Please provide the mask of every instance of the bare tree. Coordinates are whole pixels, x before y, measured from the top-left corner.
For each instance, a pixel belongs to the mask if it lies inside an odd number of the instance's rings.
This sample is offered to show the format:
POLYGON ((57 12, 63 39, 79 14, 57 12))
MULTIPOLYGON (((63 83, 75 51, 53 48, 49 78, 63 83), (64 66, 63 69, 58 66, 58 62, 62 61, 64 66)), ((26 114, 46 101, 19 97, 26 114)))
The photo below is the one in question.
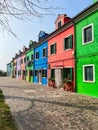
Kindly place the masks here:
POLYGON ((38 17, 40 17, 44 15, 49 15, 49 10, 55 9, 57 8, 53 8, 51 5, 50 3, 49 5, 49 0, 0 0, 0 28, 3 30, 5 30, 13 34, 14 35, 15 35, 11 30, 10 26, 9 25, 9 18, 13 16, 14 17, 18 19, 24 20, 22 19, 26 18, 24 19, 30 19, 31 16, 38 17))

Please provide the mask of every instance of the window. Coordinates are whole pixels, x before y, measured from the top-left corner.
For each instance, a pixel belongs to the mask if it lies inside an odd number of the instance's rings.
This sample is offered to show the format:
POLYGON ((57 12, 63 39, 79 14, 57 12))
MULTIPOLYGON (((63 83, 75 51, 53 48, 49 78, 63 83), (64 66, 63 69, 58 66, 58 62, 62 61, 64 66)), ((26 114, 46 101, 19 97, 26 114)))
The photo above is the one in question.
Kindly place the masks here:
POLYGON ((71 35, 67 37, 64 39, 64 50, 71 49, 73 44, 73 35, 71 35))
POLYGON ((21 59, 21 65, 23 63, 23 59, 21 59))
POLYGON ((34 54, 31 55, 31 60, 34 60, 34 54))
POLYGON ((55 78, 55 69, 51 69, 51 78, 55 78))
POLYGON ((42 72, 42 77, 47 77, 47 70, 43 69, 42 72))
POLYGON ((84 65, 83 68, 83 81, 86 82, 94 82, 95 81, 95 77, 94 73, 95 75, 94 70, 94 65, 84 65))
POLYGON ((26 63, 26 58, 24 58, 24 63, 26 63))
POLYGON ((39 59, 39 52, 36 52, 35 55, 35 59, 39 59))
POLYGON ((27 61, 29 61, 29 56, 27 56, 27 61))
POLYGON ((23 72, 23 75, 25 75, 25 69, 23 72))
POLYGON ((62 22, 60 20, 58 23, 58 27, 59 29, 62 25, 62 22))
POLYGON ((33 72, 34 71, 30 70, 30 76, 33 76, 33 72))
POLYGON ((35 70, 35 76, 38 76, 38 70, 35 70))
POLYGON ((43 51, 43 57, 46 57, 47 55, 47 48, 44 48, 43 51))
POLYGON ((72 81, 73 81, 73 68, 63 68, 63 73, 62 71, 63 75, 63 79, 68 79, 72 81))
POLYGON ((56 43, 51 45, 50 46, 50 54, 56 54, 56 43))
POLYGON ((83 44, 85 44, 89 43, 93 41, 93 24, 90 24, 90 25, 84 28, 83 27, 82 34, 83 32, 82 36, 83 34, 83 44))

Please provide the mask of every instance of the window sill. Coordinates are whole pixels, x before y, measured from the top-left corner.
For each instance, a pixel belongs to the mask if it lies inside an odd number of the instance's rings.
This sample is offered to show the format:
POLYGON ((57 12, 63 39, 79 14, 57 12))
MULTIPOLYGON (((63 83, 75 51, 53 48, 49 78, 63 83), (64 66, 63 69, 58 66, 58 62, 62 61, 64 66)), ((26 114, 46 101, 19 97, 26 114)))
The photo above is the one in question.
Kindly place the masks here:
POLYGON ((67 49, 63 50, 65 51, 69 51, 73 49, 71 48, 67 49))
POLYGON ((81 44, 84 45, 90 44, 94 42, 94 40, 92 40, 92 41, 84 43, 81 44))
POLYGON ((82 82, 89 83, 95 83, 95 81, 84 81, 82 82))

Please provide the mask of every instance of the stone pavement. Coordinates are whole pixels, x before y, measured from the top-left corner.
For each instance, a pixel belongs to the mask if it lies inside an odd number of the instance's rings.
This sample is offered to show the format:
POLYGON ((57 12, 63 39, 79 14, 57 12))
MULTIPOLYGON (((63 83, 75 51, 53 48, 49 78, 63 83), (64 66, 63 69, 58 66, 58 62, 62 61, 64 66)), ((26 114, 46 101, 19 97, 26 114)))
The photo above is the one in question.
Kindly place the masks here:
POLYGON ((7 104, 11 107, 11 111, 13 115, 14 116, 19 128, 19 130, 98 130, 98 99, 77 94, 63 91, 61 88, 57 89, 49 87, 38 85, 24 81, 21 80, 1 77, 0 80, 0 88, 2 89, 6 99, 7 104))

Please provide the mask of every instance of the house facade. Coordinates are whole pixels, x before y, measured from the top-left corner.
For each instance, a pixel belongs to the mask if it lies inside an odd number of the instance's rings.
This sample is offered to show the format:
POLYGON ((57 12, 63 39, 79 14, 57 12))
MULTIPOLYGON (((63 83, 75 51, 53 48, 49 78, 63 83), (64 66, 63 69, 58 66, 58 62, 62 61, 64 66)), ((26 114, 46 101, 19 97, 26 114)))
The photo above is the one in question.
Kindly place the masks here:
POLYGON ((25 54, 28 49, 24 46, 23 49, 23 51, 20 56, 20 66, 21 74, 20 78, 23 80, 26 79, 26 75, 25 77, 26 73, 25 71, 26 63, 26 55, 25 54))
POLYGON ((20 56, 22 53, 19 49, 19 53, 16 57, 16 78, 21 79, 21 71, 20 67, 21 63, 20 56))
POLYGON ((29 42, 29 48, 27 52, 26 50, 26 80, 30 82, 33 82, 33 68, 34 54, 34 44, 36 44, 32 41, 29 42))
POLYGON ((77 92, 81 94, 84 94, 92 96, 98 97, 98 63, 98 2, 97 2, 82 12, 76 17, 74 21, 75 23, 75 31, 76 51, 76 82, 77 92))
POLYGON ((41 31, 39 34, 39 39, 39 43, 36 44, 34 48, 34 58, 35 56, 34 61, 34 83, 42 84, 43 85, 47 85, 47 65, 48 61, 47 54, 48 45, 47 41, 43 41, 45 42, 41 41, 40 43, 40 40, 42 40, 48 35, 46 33, 41 31))
POLYGON ((55 84, 57 87, 62 86, 62 80, 66 78, 66 79, 70 79, 73 83, 73 87, 74 85, 74 79, 75 81, 74 74, 75 76, 74 71, 75 73, 74 68, 74 26, 72 21, 70 20, 69 22, 69 18, 65 15, 64 14, 63 18, 65 22, 61 23, 61 25, 63 26, 59 27, 59 20, 60 22, 62 17, 58 16, 58 17, 55 24, 56 24, 56 31, 55 31, 51 34, 49 39, 48 42, 48 67, 49 65, 48 70, 48 78, 50 78, 50 77, 55 79, 55 84), (57 27, 58 25, 58 29, 57 27))

